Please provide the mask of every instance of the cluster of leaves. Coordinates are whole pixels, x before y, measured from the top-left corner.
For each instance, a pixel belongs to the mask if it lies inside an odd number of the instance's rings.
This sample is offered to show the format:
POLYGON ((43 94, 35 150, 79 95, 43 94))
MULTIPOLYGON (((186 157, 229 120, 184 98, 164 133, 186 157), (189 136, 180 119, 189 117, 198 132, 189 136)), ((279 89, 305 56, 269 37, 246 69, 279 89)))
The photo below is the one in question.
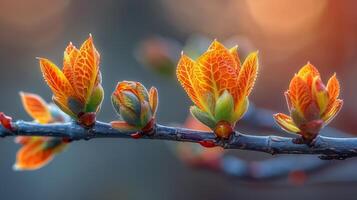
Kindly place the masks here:
POLYGON ((280 113, 274 115, 275 120, 286 132, 299 133, 305 141, 310 141, 314 139, 321 129, 323 127, 327 125, 337 114, 343 105, 343 101, 338 98, 340 91, 340 85, 335 74, 330 78, 326 86, 323 84, 318 71, 314 66, 308 63, 292 78, 289 88, 285 93, 287 104, 290 112, 290 116, 280 113))
MULTIPOLYGON (((249 104, 248 98, 251 92, 258 74, 258 53, 254 52, 249 54, 242 63, 238 53, 238 46, 228 49, 215 39, 205 52, 194 61, 183 53, 177 65, 177 77, 182 86, 195 105, 190 110, 192 115, 207 129, 211 130, 216 137, 224 142, 232 136, 236 124, 247 111, 249 104)), ((92 36, 89 37, 78 50, 71 42, 65 50, 62 70, 49 60, 44 58, 39 58, 40 67, 46 82, 53 93, 53 101, 57 106, 45 103, 38 95, 27 93, 21 93, 22 102, 26 111, 37 122, 42 124, 64 122, 73 120, 84 127, 89 129, 94 125, 104 97, 104 91, 101 85, 100 56, 94 45, 92 36)), ((323 127, 329 123, 342 107, 342 100, 338 99, 339 93, 339 83, 335 75, 331 77, 326 86, 322 82, 318 70, 308 62, 293 78, 286 94, 290 116, 279 113, 274 116, 275 120, 284 130, 301 135, 301 142, 310 143, 315 138, 323 127)), ((148 91, 141 83, 132 81, 123 81, 118 83, 111 97, 113 106, 119 117, 118 121, 111 122, 111 126, 119 131, 132 133, 132 138, 139 138, 144 134, 154 134, 156 112, 158 107, 158 91, 154 86, 148 91)), ((31 170, 40 168, 50 161, 54 155, 62 151, 68 144, 68 140, 64 138, 36 137, 19 137, 15 140, 24 146, 18 152, 15 168, 21 170, 31 170)), ((215 146, 204 140, 201 145, 208 147, 215 146)), ((214 155, 221 150, 213 150, 214 155)))
POLYGON ((257 52, 250 54, 241 66, 237 45, 228 50, 222 44, 215 40, 204 54, 194 61, 184 54, 180 58, 177 69, 177 75, 178 79, 189 96, 196 106, 191 107, 191 112, 194 117, 209 127, 221 138, 228 139, 233 130, 234 125, 243 115, 246 111, 249 103, 248 98, 256 78, 258 70, 258 65, 257 52))

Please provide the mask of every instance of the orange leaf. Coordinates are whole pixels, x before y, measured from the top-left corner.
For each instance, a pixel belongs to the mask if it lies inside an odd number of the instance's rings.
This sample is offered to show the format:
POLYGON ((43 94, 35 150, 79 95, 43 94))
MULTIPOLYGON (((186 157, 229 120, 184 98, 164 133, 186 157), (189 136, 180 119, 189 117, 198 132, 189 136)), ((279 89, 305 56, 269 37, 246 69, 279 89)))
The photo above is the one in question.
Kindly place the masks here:
POLYGON ((64 75, 61 70, 59 70, 57 66, 53 63, 47 59, 41 58, 39 58, 41 70, 43 74, 45 80, 52 91, 57 100, 61 102, 61 104, 66 105, 67 105, 67 98, 71 96, 74 96, 74 91, 68 80, 64 75))
POLYGON ((15 143, 21 144, 23 145, 27 144, 32 141, 33 137, 29 136, 19 136, 15 138, 15 143))
POLYGON ((336 74, 334 74, 329 80, 327 84, 327 89, 329 98, 329 102, 326 111, 329 112, 327 111, 331 109, 331 107, 337 99, 339 95, 340 91, 340 85, 338 80, 336 76, 336 74))
POLYGON ((316 77, 320 77, 320 75, 318 71, 312 64, 308 62, 307 64, 300 69, 297 75, 301 78, 306 82, 310 89, 312 88, 313 80, 316 77))
POLYGON ((303 114, 308 107, 312 102, 313 100, 311 92, 308 85, 307 84, 302 78, 297 75, 295 75, 293 79, 292 79, 289 87, 289 91, 288 93, 293 106, 299 112, 303 114))
POLYGON ((102 83, 102 76, 100 71, 98 71, 98 72, 94 86, 95 87, 99 86, 98 85, 102 83))
POLYGON ((232 55, 235 60, 237 64, 236 67, 237 65, 236 69, 237 73, 239 73, 241 65, 241 62, 239 56, 238 50, 238 46, 237 45, 235 46, 230 49, 229 50, 230 54, 232 55))
POLYGON ((100 57, 97 51, 94 46, 92 36, 90 36, 82 45, 79 51, 80 51, 76 61, 73 66, 73 72, 74 82, 73 86, 76 92, 76 95, 79 100, 84 103, 89 99, 97 79, 99 68, 99 61, 100 57))
POLYGON ((258 52, 254 52, 250 54, 249 54, 247 58, 245 60, 239 73, 237 84, 237 88, 238 93, 236 93, 234 97, 236 101, 240 101, 241 100, 245 98, 243 97, 249 96, 250 93, 254 85, 255 81, 257 77, 258 69, 258 52))
POLYGON ((229 91, 232 95, 235 91, 237 79, 237 74, 236 70, 237 66, 236 62, 232 55, 229 53, 227 49, 221 49, 216 50, 208 51, 199 57, 196 63, 197 63, 194 69, 194 73, 196 76, 195 82, 201 87, 199 94, 203 97, 206 92, 213 94, 216 100, 222 93, 225 90, 229 91))
POLYGON ((135 95, 136 94, 140 101, 146 101, 150 100, 148 98, 148 92, 146 88, 139 82, 135 82, 135 86, 134 88, 135 90, 133 91, 135 95))
POLYGON ((154 118, 157 110, 158 102, 158 92, 156 88, 155 87, 151 87, 149 91, 149 101, 151 109, 153 113, 154 118))
POLYGON ((339 99, 335 101, 332 105, 330 109, 324 114, 323 114, 322 118, 326 125, 332 121, 334 119, 341 109, 343 105, 343 100, 339 100, 339 99))
POLYGON ((18 152, 16 158, 16 163, 14 167, 17 170, 35 170, 40 168, 47 164, 47 163, 53 159, 53 157, 54 153, 52 149, 45 150, 43 149, 43 145, 45 141, 41 139, 28 143, 21 148, 18 152))
POLYGON ((290 116, 280 113, 278 113, 273 116, 277 124, 284 130, 288 132, 295 133, 301 132, 300 131, 300 130, 294 123, 290 116))
POLYGON ((48 106, 43 99, 39 96, 35 94, 20 92, 21 100, 22 98, 22 103, 25 109, 30 116, 37 121, 42 124, 45 124, 50 122, 53 120, 49 109, 48 106))
POLYGON ((79 50, 70 42, 66 49, 64 53, 63 65, 63 69, 62 70, 64 74, 69 81, 72 85, 74 84, 74 80, 73 67, 77 58, 79 54, 79 50))
POLYGON ((320 76, 320 74, 318 70, 310 63, 308 62, 307 64, 300 69, 297 75, 304 79, 305 81, 306 79, 306 77, 309 76, 315 77, 316 76, 320 76))
POLYGON ((194 78, 193 70, 195 63, 194 61, 187 56, 183 54, 182 55, 178 63, 176 74, 179 81, 186 92, 191 99, 200 109, 204 109, 204 107, 201 103, 197 93, 196 92, 194 86, 193 78, 194 78))
POLYGON ((215 39, 210 45, 211 46, 209 46, 207 51, 211 51, 222 50, 226 50, 226 47, 215 39))
MULTIPOLYGON (((238 52, 238 47, 237 45, 228 50, 228 51, 232 56, 236 62, 235 64, 236 68, 236 70, 237 74, 238 74, 241 63, 240 62, 238 52)), ((207 51, 212 51, 223 50, 227 50, 227 49, 223 44, 219 42, 215 39, 209 46, 207 51)))

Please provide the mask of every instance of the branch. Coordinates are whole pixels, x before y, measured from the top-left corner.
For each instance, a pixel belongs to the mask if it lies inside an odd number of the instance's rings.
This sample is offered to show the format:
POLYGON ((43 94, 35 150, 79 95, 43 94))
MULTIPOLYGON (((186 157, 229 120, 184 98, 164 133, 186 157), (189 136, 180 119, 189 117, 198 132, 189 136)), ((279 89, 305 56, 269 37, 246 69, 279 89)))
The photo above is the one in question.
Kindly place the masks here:
MULTIPOLYGON (((260 136, 248 135, 235 132, 228 141, 217 140, 214 134, 210 132, 205 132, 160 125, 156 125, 151 135, 143 135, 142 139, 152 139, 176 141, 187 142, 202 143, 202 141, 209 141, 217 146, 221 146, 226 149, 236 149, 256 151, 274 154, 314 154, 321 155, 320 158, 325 159, 344 159, 357 156, 357 138, 335 138, 331 137, 317 136, 313 143, 309 146, 304 144, 293 144, 293 138, 274 136, 260 136)), ((95 138, 131 138, 131 133, 123 133, 111 128, 110 124, 101 122, 97 122, 91 129, 84 128, 76 123, 47 124, 43 125, 31 122, 17 121, 13 124, 13 131, 0 126, 0 136, 46 136, 67 138, 71 140, 79 140, 83 139, 87 140, 95 138)))
POLYGON ((299 172, 304 174, 313 172, 322 168, 326 162, 322 160, 308 156, 300 156, 292 158, 285 156, 269 159, 261 161, 248 161, 242 160, 234 156, 225 156, 221 158, 221 166, 220 171, 226 174, 226 175, 238 178, 241 180, 256 181, 270 180, 288 176, 296 172, 299 172))
MULTIPOLYGON (((269 181, 269 184, 275 184, 279 183, 283 180, 287 180, 292 184, 301 184, 307 182, 312 183, 316 175, 325 179, 316 179, 313 183, 331 183, 352 182, 357 180, 353 170, 343 170, 345 175, 347 178, 340 177, 340 168, 351 163, 349 162, 329 162, 322 160, 310 155, 292 156, 276 156, 265 160, 251 161, 240 158, 236 155, 229 155, 229 152, 226 151, 218 157, 213 156, 206 159, 196 158, 198 159, 192 161, 182 160, 185 162, 195 168, 204 169, 220 173, 226 176, 245 182, 262 182, 269 181), (338 167, 335 165, 339 163, 338 167), (339 174, 337 176, 333 174, 339 174)), ((254 129, 271 130, 284 134, 282 130, 275 122, 271 116, 275 113, 267 109, 257 108, 251 105, 248 111, 239 123, 239 127, 253 127, 254 129)), ((352 135, 333 128, 325 127, 320 135, 335 137, 347 137, 352 135)))
POLYGON ((352 159, 344 162, 324 161, 308 155, 298 156, 282 156, 260 161, 248 161, 240 159, 234 156, 227 155, 219 159, 219 168, 211 168, 203 167, 203 168, 218 172, 231 178, 234 178, 241 183, 252 183, 250 182, 274 185, 282 185, 280 184, 289 185, 287 182, 293 185, 309 184, 310 185, 319 185, 349 183, 357 183, 357 177, 355 172, 356 160, 352 159))

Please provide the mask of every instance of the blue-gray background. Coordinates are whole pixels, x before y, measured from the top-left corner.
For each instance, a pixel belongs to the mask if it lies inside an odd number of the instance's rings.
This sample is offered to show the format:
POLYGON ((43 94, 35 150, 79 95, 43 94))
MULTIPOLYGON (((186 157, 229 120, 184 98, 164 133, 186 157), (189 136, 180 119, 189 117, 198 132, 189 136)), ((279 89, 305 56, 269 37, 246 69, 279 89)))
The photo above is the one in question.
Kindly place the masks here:
MULTIPOLYGON (((87 38, 89 33, 93 34, 97 48, 101 53, 101 69, 103 77, 103 86, 106 91, 106 98, 98 118, 103 121, 110 121, 116 117, 110 105, 109 96, 117 82, 123 80, 139 80, 147 86, 155 85, 159 89, 160 101, 158 119, 161 123, 184 122, 190 102, 176 81, 160 77, 140 65, 135 59, 133 53, 138 42, 149 36, 157 34, 167 36, 183 41, 192 33, 199 30, 213 37, 226 37, 233 33, 232 29, 223 26, 212 25, 211 30, 206 28, 199 29, 176 25, 177 20, 170 13, 175 5, 175 1, 141 1, 137 0, 109 1, 82 1, 68 0, 55 2, 42 0, 28 1, 20 1, 0 0, 0 95, 1 93, 0 110, 18 119, 30 120, 22 108, 18 92, 23 91, 38 93, 49 101, 52 95, 42 78, 36 56, 47 57, 60 65, 63 51, 69 40, 78 45, 87 38)), ((151 199, 156 200, 163 199, 278 199, 325 199, 346 198, 355 199, 355 184, 306 186, 296 187, 282 185, 278 186, 267 186, 263 184, 240 184, 236 181, 215 173, 191 169, 178 160, 165 142, 160 141, 120 140, 101 139, 89 141, 82 141, 71 144, 69 149, 55 158, 49 165, 40 170, 32 172, 16 172, 12 170, 16 152, 19 146, 13 143, 13 138, 5 138, 0 141, 0 199, 35 199, 73 200, 82 199, 151 199)), ((279 70, 274 74, 263 68, 261 86, 257 86, 260 95, 254 92, 252 99, 260 105, 278 109, 285 110, 284 100, 281 93, 288 83, 289 78, 284 71, 279 70), (265 82, 270 84, 274 95, 267 93, 267 88, 262 87, 265 82), (274 77, 281 80, 274 83, 274 77)), ((224 13, 216 13, 213 8, 213 18, 217 21, 222 17, 220 24, 231 23, 235 26, 240 25, 232 23, 235 15, 223 17, 224 13)), ((194 0, 197 10, 190 13, 182 13, 187 18, 199 15, 200 5, 194 0)), ((307 61, 299 60, 293 62, 290 74, 307 61)), ((251 157, 262 157, 261 154, 242 152, 251 157)), ((233 1, 211 1, 215 4, 227 4, 233 1)), ((195 18, 187 23, 200 25, 200 21, 195 18)), ((177 5, 191 7, 189 0, 177 5)), ((263 56, 269 54, 263 48, 260 52, 263 56)), ((322 59, 316 58, 316 63, 323 63, 322 59)), ((326 74, 331 74, 329 70, 325 70, 326 74)), ((203 6, 206 1, 200 1, 203 6)), ((251 34, 253 38, 258 36, 251 34)))

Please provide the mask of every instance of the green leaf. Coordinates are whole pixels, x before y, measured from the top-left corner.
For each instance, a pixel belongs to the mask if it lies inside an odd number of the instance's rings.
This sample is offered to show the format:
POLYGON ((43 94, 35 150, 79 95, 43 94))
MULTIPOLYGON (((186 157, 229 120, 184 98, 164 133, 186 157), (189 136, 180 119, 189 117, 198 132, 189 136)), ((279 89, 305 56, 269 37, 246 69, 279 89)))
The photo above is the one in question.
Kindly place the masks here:
POLYGON ((206 94, 205 92, 204 98, 209 110, 206 112, 210 112, 210 115, 214 115, 213 114, 215 110, 215 101, 212 93, 208 92, 206 94))
POLYGON ((121 115, 120 110, 120 106, 119 101, 113 94, 111 97, 112 105, 114 109, 119 116, 121 115))
POLYGON ((78 100, 74 98, 70 97, 69 97, 67 101, 68 107, 71 111, 77 115, 82 112, 83 112, 84 108, 84 105, 78 100))
POLYGON ((217 99, 215 107, 215 119, 216 121, 220 121, 225 120, 223 121, 231 122, 233 118, 234 106, 234 101, 232 96, 226 89, 218 99, 217 99))
POLYGON ((144 128, 152 118, 153 114, 150 107, 149 103, 147 101, 143 101, 145 102, 142 102, 141 107, 141 128, 144 128))
POLYGON ((191 106, 190 111, 193 116, 199 121, 212 129, 214 129, 214 128, 216 124, 215 120, 207 113, 202 111, 197 107, 195 106, 191 106))
POLYGON ((135 126, 141 126, 141 122, 140 113, 136 113, 131 109, 125 106, 120 106, 120 111, 122 119, 130 125, 135 126))
POLYGON ((234 123, 241 119, 244 115, 248 109, 249 105, 249 101, 248 97, 246 97, 241 101, 240 105, 236 106, 234 113, 234 115, 232 119, 232 123, 234 123))
POLYGON ((99 109, 103 100, 104 96, 104 91, 101 85, 99 84, 93 91, 85 107, 85 112, 97 112, 99 109))
POLYGON ((140 115, 141 111, 141 104, 137 96, 134 94, 128 91, 123 91, 123 92, 119 94, 120 98, 113 94, 111 98, 112 102, 112 104, 118 115, 125 121, 129 124, 135 126, 140 126, 141 124, 141 119, 140 115))
POLYGON ((148 91, 147 90, 141 83, 137 82, 136 84, 136 88, 135 89, 140 96, 144 97, 144 99, 145 101, 149 101, 148 91))
POLYGON ((134 93, 127 91, 123 91, 119 94, 121 95, 120 102, 120 107, 126 107, 130 109, 134 112, 137 114, 135 115, 141 115, 139 114, 141 111, 141 103, 139 99, 134 93))

